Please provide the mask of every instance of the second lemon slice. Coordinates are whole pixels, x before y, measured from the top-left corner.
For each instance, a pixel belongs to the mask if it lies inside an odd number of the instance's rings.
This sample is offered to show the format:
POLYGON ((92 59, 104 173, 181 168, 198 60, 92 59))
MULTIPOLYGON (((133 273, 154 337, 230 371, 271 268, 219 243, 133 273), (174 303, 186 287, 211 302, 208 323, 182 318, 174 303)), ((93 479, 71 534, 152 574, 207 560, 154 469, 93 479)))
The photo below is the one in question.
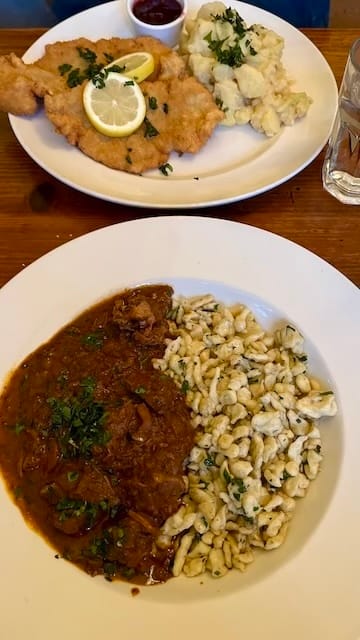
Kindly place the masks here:
POLYGON ((139 83, 141 82, 154 72, 155 64, 154 59, 151 53, 147 52, 135 52, 124 55, 108 64, 106 68, 110 70, 113 66, 120 67, 121 71, 119 72, 133 79, 139 83))
POLYGON ((116 72, 109 71, 104 82, 104 86, 98 88, 91 80, 86 84, 83 94, 83 103, 85 111, 92 125, 100 132, 107 136, 114 137, 121 137, 129 135, 135 131, 142 123, 145 117, 146 111, 146 105, 144 96, 138 84, 124 75, 116 72))

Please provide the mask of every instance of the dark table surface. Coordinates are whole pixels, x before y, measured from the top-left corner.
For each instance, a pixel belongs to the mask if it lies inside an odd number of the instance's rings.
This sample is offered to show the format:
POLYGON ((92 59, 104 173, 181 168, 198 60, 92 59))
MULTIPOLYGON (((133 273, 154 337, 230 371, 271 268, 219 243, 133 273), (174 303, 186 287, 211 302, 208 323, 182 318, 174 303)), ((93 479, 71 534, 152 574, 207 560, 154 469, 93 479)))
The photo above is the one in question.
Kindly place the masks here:
MULTIPOLYGON (((0 114, 0 180, 1 188, 0 211, 0 287, 27 265, 50 250, 73 238, 98 228, 122 221, 149 216, 174 214, 173 210, 139 208, 102 201, 79 192, 61 183, 37 166, 18 143, 10 127, 6 114, 0 114)), ((341 204, 322 189, 321 172, 324 150, 316 159, 298 175, 268 192, 250 199, 226 205, 201 209, 200 215, 233 220, 271 231, 304 246, 332 264, 356 284, 360 285, 360 208, 341 204)), ((339 84, 341 79, 350 45, 358 35, 358 29, 308 29, 303 31, 320 50, 328 61, 339 84)), ((44 29, 1 29, 0 34, 0 55, 14 51, 20 55, 43 33, 44 29)), ((196 214, 199 210, 188 210, 189 215, 196 214)))

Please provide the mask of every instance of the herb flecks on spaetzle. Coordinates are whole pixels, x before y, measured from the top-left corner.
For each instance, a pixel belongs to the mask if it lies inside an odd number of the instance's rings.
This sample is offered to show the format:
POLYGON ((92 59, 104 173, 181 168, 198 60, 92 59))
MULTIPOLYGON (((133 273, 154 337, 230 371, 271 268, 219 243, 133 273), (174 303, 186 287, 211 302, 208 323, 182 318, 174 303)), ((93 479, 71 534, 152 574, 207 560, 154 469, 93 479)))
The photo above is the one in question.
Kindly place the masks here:
POLYGON ((254 548, 275 549, 283 543, 298 498, 304 497, 311 481, 317 477, 322 459, 321 435, 316 422, 319 418, 336 415, 337 409, 334 394, 329 390, 322 390, 318 381, 309 375, 303 337, 293 325, 285 324, 272 333, 266 331, 259 325, 250 309, 241 304, 229 307, 219 303, 211 294, 197 297, 174 299, 170 322, 171 337, 168 341, 164 357, 153 362, 154 367, 171 376, 186 395, 196 433, 196 441, 187 463, 188 489, 180 509, 165 522, 158 543, 166 545, 177 535, 179 544, 173 567, 173 575, 195 576, 207 571, 214 577, 224 576, 232 567, 243 571, 254 560, 254 548))

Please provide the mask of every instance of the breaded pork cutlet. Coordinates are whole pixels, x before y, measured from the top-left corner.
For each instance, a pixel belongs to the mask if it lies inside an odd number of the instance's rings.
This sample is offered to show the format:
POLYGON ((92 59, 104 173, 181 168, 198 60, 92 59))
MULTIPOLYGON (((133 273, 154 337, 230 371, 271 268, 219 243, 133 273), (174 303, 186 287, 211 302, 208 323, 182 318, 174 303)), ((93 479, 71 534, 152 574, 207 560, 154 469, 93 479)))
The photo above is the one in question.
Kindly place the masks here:
POLYGON ((167 160, 171 151, 195 153, 204 145, 223 116, 208 90, 187 72, 184 61, 177 53, 159 41, 148 37, 122 39, 118 38, 104 39, 93 42, 85 38, 46 45, 44 56, 32 64, 25 64, 13 54, 0 58, 0 110, 19 115, 30 115, 36 112, 43 100, 46 114, 58 133, 64 135, 70 144, 77 146, 88 156, 112 168, 138 173, 163 165, 167 160), (89 121, 83 108, 82 95, 85 82, 108 63, 130 52, 147 51, 154 56, 155 70, 141 85, 147 104, 146 118, 140 128, 130 136, 122 138, 110 138, 98 132, 89 121))

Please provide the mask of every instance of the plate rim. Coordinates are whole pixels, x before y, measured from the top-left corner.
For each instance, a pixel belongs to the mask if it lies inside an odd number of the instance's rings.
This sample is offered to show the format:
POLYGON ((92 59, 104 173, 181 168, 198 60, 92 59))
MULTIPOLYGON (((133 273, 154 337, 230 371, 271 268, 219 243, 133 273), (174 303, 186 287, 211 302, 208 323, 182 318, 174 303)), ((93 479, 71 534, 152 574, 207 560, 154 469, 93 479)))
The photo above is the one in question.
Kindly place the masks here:
MULTIPOLYGON (((283 166, 278 176, 264 176, 261 183, 254 181, 240 193, 233 187, 234 179, 243 180, 241 158, 238 165, 229 170, 221 170, 209 177, 203 176, 196 186, 198 196, 193 188, 194 180, 189 178, 180 179, 180 190, 176 186, 176 182, 157 177, 156 184, 149 185, 146 178, 120 172, 122 180, 129 183, 126 188, 120 188, 120 192, 106 192, 109 181, 119 176, 119 171, 106 168, 87 157, 81 159, 88 171, 96 170, 100 166, 99 172, 106 171, 107 178, 93 188, 86 178, 77 179, 70 176, 60 167, 49 166, 48 158, 42 157, 38 147, 24 128, 24 118, 9 114, 9 122, 16 138, 27 154, 45 171, 66 185, 90 196, 114 203, 149 209, 198 209, 237 202, 262 194, 286 182, 305 169, 319 154, 326 144, 336 115, 337 93, 337 84, 332 70, 324 55, 308 37, 298 29, 278 16, 252 5, 234 0, 228 0, 228 4, 236 5, 240 13, 243 6, 253 14, 275 22, 311 49, 322 69, 327 75, 329 98, 328 125, 311 149, 311 153, 287 168, 283 166), (214 178, 216 179, 218 193, 212 191, 214 178)), ((113 0, 85 10, 59 23, 40 36, 25 52, 23 58, 28 60, 32 52, 48 42, 61 38, 60 34, 83 18, 96 20, 96 15, 114 10, 121 4, 120 0, 113 0)), ((291 134, 291 127, 282 131, 288 138, 291 134)), ((196 8, 201 5, 201 0, 192 0, 196 8)), ((84 155, 78 149, 68 150, 84 155)), ((259 158, 263 158, 264 152, 261 152, 259 158)))
MULTIPOLYGON (((255 630, 252 637, 261 638, 256 633, 262 620, 269 635, 277 633, 279 640, 289 640, 289 624, 296 624, 292 631, 292 640, 303 640, 307 616, 303 615, 305 605, 309 606, 309 632, 330 630, 329 634, 307 637, 325 637, 329 640, 339 640, 339 624, 343 632, 342 640, 355 640, 360 630, 358 619, 351 618, 351 611, 357 615, 357 603, 360 596, 360 583, 354 580, 360 568, 360 557, 351 553, 351 546, 357 541, 360 530, 360 511, 355 509, 351 490, 358 467, 355 443, 360 444, 360 436, 358 430, 350 440, 351 428, 349 423, 345 440, 346 464, 342 465, 341 474, 333 503, 306 547, 291 561, 274 574, 238 597, 237 593, 195 603, 179 602, 167 607, 154 596, 140 600, 146 626, 153 615, 171 616, 171 611, 183 614, 174 632, 176 638, 182 638, 184 631, 203 630, 204 620, 211 623, 207 637, 218 638, 216 623, 225 613, 231 640, 238 637, 238 613, 247 605, 253 617, 242 623, 255 630), (296 578, 296 597, 291 599, 287 590, 287 611, 283 610, 283 603, 270 591, 284 594, 284 585, 288 588, 296 578), (347 532, 347 543, 339 554, 333 546, 335 538, 328 531, 347 532), (331 593, 318 591, 317 586, 320 575, 331 584, 331 593), (336 602, 336 621, 329 618, 329 598, 336 602), (262 615, 256 617, 258 595, 265 598, 262 602, 262 615), (323 561, 331 556, 332 560, 324 576, 323 561), (352 528, 348 528, 346 520, 353 513, 352 528), (187 625, 186 615, 190 615, 191 624, 187 625), (306 565, 310 557, 314 566, 306 565), (343 518, 338 518, 338 507, 343 518)), ((117 236, 127 239, 127 230, 152 232, 154 236, 163 231, 170 234, 172 239, 180 238, 184 261, 189 234, 196 232, 196 241, 211 227, 212 235, 225 229, 228 242, 234 236, 231 253, 240 246, 250 256, 252 248, 249 239, 254 238, 258 248, 269 252, 260 259, 262 268, 268 267, 268 272, 252 275, 256 288, 255 295, 265 290, 273 276, 283 272, 282 260, 293 256, 294 260, 289 266, 287 275, 283 273, 283 283, 289 275, 301 284, 301 293, 307 290, 308 281, 325 287, 318 309, 331 311, 334 299, 340 306, 342 299, 352 302, 353 312, 360 319, 360 291, 348 278, 314 253, 279 235, 247 224, 203 216, 174 216, 170 215, 136 219, 106 226, 69 241, 39 258, 7 283, 0 291, 0 307, 16 299, 16 289, 28 289, 33 279, 39 276, 49 287, 48 276, 62 278, 64 260, 85 250, 91 250, 102 241, 112 249, 117 246, 117 236), (278 252, 278 266, 266 261, 272 252, 278 252), (298 259, 301 255, 306 270, 298 269, 298 259)), ((328 353, 331 366, 339 362, 341 366, 341 378, 338 385, 342 395, 344 417, 356 425, 357 413, 354 392, 357 387, 355 376, 345 379, 344 373, 349 366, 347 362, 341 364, 343 358, 354 356, 354 347, 351 343, 352 336, 341 334, 347 329, 353 332, 357 326, 356 317, 348 314, 348 309, 339 308, 339 325, 330 322, 326 328, 328 336, 343 340, 342 344, 333 344, 322 337, 321 346, 328 353)), ((108 590, 105 599, 103 583, 96 583, 93 590, 95 599, 100 599, 93 615, 88 613, 95 629, 88 638, 96 638, 96 622, 93 617, 99 614, 104 600, 107 612, 111 608, 106 626, 118 623, 124 608, 119 603, 119 594, 108 590)), ((65 602, 81 588, 87 591, 89 577, 68 570, 64 563, 56 563, 54 570, 56 584, 51 589, 53 599, 60 594, 64 578, 68 580, 68 594, 61 594, 65 602)), ((239 270, 231 273, 231 280, 251 273, 252 265, 243 260, 240 252, 236 252, 236 258, 239 270)), ((32 619, 23 593, 15 604, 23 612, 26 619, 32 619)), ((131 614, 141 618, 136 599, 124 601, 131 614)), ((87 603, 80 602, 78 624, 85 614, 87 603)), ((156 637, 165 639, 168 635, 167 627, 163 632, 156 629, 156 637)), ((303 302, 293 299, 289 303, 289 308, 301 307, 303 302)), ((40 605, 26 593, 36 614, 40 605)), ((37 579, 45 590, 47 578, 40 574, 37 579)), ((184 265, 182 273, 198 264, 196 255, 188 268, 184 265)), ((320 331, 321 323, 313 309, 310 313, 316 317, 316 331, 320 331)), ((285 294, 276 290, 272 303, 279 305, 277 297, 285 294)), ((28 548, 28 535, 24 541, 24 555, 28 548)), ((3 584, 8 587, 8 576, 3 574, 3 584)), ((140 628, 141 620, 132 620, 135 627, 140 628)), ((287 293, 292 291, 291 283, 287 283, 287 293)), ((21 616, 17 615, 17 624, 22 625, 21 616)), ((16 589, 22 588, 15 576, 16 589)), ((53 640, 60 638, 55 630, 53 640)), ((200 261, 200 270, 205 268, 204 263, 200 261)), ((218 267, 214 263, 212 275, 218 267)), ((0 547, 0 555, 7 553, 0 547)), ((22 638, 11 634, 14 640, 22 638)), ((0 331, 0 343, 4 338, 0 331)), ((232 264, 228 261, 225 270, 232 264)), ((64 620, 65 627, 71 624, 64 620)), ((313 292, 307 294, 314 299, 313 292)), ((254 282, 250 279, 250 289, 254 282)), ((212 242, 218 241, 219 235, 212 242)))

